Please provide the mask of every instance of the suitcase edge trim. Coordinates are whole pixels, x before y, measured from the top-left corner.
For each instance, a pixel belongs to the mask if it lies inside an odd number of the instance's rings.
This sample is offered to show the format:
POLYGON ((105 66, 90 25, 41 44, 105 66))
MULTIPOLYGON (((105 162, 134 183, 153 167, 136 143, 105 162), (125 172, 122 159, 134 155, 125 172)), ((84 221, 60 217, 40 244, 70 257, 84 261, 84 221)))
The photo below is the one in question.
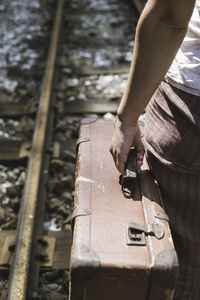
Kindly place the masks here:
POLYGON ((74 282, 85 282, 89 280, 91 278, 95 276, 99 269, 100 265, 100 259, 97 253, 91 248, 84 245, 80 243, 76 243, 75 245, 72 245, 71 250, 70 266, 71 274, 71 278, 72 278, 74 282))
POLYGON ((172 300, 176 286, 178 275, 179 267, 177 254, 175 250, 176 249, 167 249, 163 251, 156 255, 153 268, 152 271, 152 279, 151 284, 150 295, 149 300, 157 300, 164 296, 165 297, 161 299, 165 299, 172 300), (164 295, 163 293, 164 290, 164 295))

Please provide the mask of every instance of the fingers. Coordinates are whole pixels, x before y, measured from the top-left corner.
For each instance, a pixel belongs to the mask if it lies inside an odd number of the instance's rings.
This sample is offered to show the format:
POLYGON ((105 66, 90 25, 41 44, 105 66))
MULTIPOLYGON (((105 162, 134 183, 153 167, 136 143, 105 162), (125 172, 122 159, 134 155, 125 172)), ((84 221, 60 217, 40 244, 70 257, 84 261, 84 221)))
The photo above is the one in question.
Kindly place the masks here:
POLYGON ((137 168, 140 168, 143 162, 144 152, 144 147, 141 138, 140 130, 138 125, 130 126, 125 125, 125 126, 121 125, 119 126, 115 126, 114 134, 112 140, 110 149, 110 153, 112 154, 116 167, 121 174, 125 175, 125 164, 131 147, 134 146, 137 152, 137 168))
POLYGON ((127 159, 128 153, 127 154, 123 152, 122 152, 123 154, 122 155, 120 151, 115 150, 115 146, 113 145, 116 145, 112 143, 110 148, 110 152, 114 160, 115 164, 115 165, 117 169, 121 174, 125 175, 125 164, 127 159))
POLYGON ((138 152, 137 150, 137 166, 138 170, 142 165, 143 163, 144 153, 144 148, 143 146, 143 150, 142 150, 138 152))
POLYGON ((134 144, 137 154, 137 167, 138 169, 142 166, 143 162, 144 155, 145 151, 143 143, 141 139, 141 135, 139 130, 139 135, 135 137, 135 142, 134 140, 135 146, 134 144))

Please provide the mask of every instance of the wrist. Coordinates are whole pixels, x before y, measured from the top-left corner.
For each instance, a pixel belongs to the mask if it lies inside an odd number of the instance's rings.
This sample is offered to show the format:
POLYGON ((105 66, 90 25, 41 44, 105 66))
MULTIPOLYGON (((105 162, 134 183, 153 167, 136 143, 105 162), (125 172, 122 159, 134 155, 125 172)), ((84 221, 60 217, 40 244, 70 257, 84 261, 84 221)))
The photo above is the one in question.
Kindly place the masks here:
POLYGON ((138 122, 138 117, 135 117, 132 113, 128 112, 130 113, 121 113, 119 110, 117 113, 117 119, 121 124, 129 126, 136 126, 138 122))

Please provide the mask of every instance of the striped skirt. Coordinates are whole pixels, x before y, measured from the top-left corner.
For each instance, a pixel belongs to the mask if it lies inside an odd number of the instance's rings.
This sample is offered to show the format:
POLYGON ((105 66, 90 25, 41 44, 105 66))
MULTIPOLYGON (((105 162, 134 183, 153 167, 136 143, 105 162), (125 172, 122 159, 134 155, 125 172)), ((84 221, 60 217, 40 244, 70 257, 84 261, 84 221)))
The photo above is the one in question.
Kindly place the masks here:
POLYGON ((172 234, 179 261, 179 276, 175 293, 174 300, 200 300, 200 97, 188 94, 174 87, 163 81, 151 100, 147 108, 146 123, 144 142, 146 151, 147 159, 151 169, 159 184, 166 212, 169 215, 172 234))

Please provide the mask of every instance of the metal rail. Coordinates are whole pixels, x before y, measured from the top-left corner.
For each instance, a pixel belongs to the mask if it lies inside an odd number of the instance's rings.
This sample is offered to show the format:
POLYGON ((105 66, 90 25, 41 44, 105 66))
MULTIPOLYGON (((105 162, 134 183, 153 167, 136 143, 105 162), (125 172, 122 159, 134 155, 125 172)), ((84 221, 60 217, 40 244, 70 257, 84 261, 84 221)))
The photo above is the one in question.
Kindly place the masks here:
POLYGON ((45 136, 47 133, 47 123, 50 103, 52 82, 53 81, 54 67, 56 58, 57 46, 64 0, 59 0, 58 3, 55 22, 48 60, 43 85, 36 122, 31 153, 28 165, 27 176, 18 224, 18 233, 13 262, 9 274, 9 281, 8 300, 21 300, 25 299, 27 290, 27 285, 29 265, 34 223, 40 180, 42 160, 44 149, 45 136))

